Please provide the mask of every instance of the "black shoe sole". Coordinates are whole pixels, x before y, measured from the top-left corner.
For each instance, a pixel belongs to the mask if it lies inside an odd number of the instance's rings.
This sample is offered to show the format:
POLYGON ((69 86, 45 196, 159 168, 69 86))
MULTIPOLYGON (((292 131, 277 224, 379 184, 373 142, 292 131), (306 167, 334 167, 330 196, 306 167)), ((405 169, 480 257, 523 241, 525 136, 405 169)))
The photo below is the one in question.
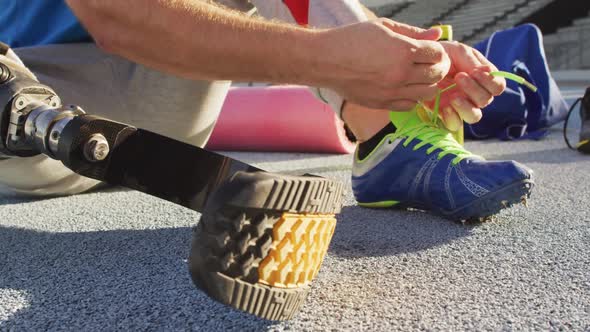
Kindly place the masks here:
POLYGON ((286 176, 262 172, 250 173, 238 172, 229 182, 218 189, 206 205, 200 221, 194 230, 191 254, 189 260, 190 273, 195 284, 213 298, 223 303, 265 319, 274 320, 291 319, 303 305, 310 289, 310 284, 317 274, 327 250, 336 225, 335 214, 340 212, 344 190, 342 183, 314 176, 286 176))

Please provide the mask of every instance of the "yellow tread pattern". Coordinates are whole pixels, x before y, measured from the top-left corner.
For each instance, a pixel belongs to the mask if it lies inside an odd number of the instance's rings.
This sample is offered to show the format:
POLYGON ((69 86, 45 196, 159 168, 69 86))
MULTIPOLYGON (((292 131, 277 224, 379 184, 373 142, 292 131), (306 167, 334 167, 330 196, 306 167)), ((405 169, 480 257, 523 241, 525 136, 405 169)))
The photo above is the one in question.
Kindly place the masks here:
POLYGON ((310 284, 317 274, 327 251, 336 225, 336 219, 334 214, 302 214, 284 213, 274 226, 272 232, 272 243, 269 252, 259 265, 259 282, 275 287, 286 288, 293 288, 300 287, 310 284))

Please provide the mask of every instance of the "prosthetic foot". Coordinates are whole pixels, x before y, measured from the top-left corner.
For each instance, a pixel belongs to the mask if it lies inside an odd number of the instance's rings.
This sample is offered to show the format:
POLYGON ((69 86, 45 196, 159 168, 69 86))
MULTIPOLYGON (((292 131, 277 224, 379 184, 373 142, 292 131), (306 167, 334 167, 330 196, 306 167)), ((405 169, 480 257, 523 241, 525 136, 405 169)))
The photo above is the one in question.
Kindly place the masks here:
POLYGON ((336 224, 335 214, 340 211, 340 200, 343 190, 343 186, 328 180, 311 176, 294 177, 265 173, 240 173, 218 188, 206 205, 200 222, 195 229, 190 260, 190 269, 194 282, 214 298, 229 305, 267 319, 290 319, 303 304, 310 289, 310 283, 317 274, 326 252, 336 224))
POLYGON ((336 224, 335 214, 340 211, 343 194, 343 184, 315 176, 286 176, 268 173, 245 163, 141 129, 86 114, 77 106, 61 107, 61 101, 52 89, 41 84, 14 63, 2 63, 0 59, 0 158, 33 156, 41 153, 58 160, 78 174, 115 185, 119 185, 146 193, 202 213, 201 221, 195 229, 189 267, 195 284, 216 300, 266 319, 290 319, 304 303, 311 282, 317 274, 326 252, 336 224))

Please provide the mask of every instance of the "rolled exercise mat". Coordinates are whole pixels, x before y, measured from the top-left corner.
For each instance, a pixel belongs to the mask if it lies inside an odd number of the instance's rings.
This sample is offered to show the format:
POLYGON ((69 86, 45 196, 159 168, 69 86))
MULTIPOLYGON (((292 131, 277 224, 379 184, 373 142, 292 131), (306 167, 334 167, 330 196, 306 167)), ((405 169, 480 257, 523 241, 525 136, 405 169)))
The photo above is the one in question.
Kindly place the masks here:
POLYGON ((321 102, 306 87, 289 85, 291 86, 244 87, 232 87, 229 92, 217 123, 206 147, 213 150, 238 151, 270 151, 293 152, 337 153, 345 154, 354 152, 355 145, 346 136, 343 123, 331 109, 328 105, 321 102))

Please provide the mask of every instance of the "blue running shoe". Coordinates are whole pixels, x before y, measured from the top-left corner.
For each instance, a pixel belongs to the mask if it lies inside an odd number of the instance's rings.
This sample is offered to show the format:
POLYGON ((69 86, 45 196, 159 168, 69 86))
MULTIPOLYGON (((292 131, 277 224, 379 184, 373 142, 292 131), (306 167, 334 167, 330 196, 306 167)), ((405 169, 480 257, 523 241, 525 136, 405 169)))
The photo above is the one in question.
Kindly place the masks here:
POLYGON ((514 161, 488 161, 471 153, 458 143, 449 132, 428 121, 424 121, 415 110, 411 112, 391 112, 391 119, 397 130, 393 133, 386 135, 376 147, 362 160, 358 160, 358 150, 355 156, 352 173, 352 184, 354 195, 360 206, 379 208, 397 207, 424 210, 456 221, 484 221, 501 210, 517 203, 525 203, 533 188, 532 171, 526 167, 514 161))

